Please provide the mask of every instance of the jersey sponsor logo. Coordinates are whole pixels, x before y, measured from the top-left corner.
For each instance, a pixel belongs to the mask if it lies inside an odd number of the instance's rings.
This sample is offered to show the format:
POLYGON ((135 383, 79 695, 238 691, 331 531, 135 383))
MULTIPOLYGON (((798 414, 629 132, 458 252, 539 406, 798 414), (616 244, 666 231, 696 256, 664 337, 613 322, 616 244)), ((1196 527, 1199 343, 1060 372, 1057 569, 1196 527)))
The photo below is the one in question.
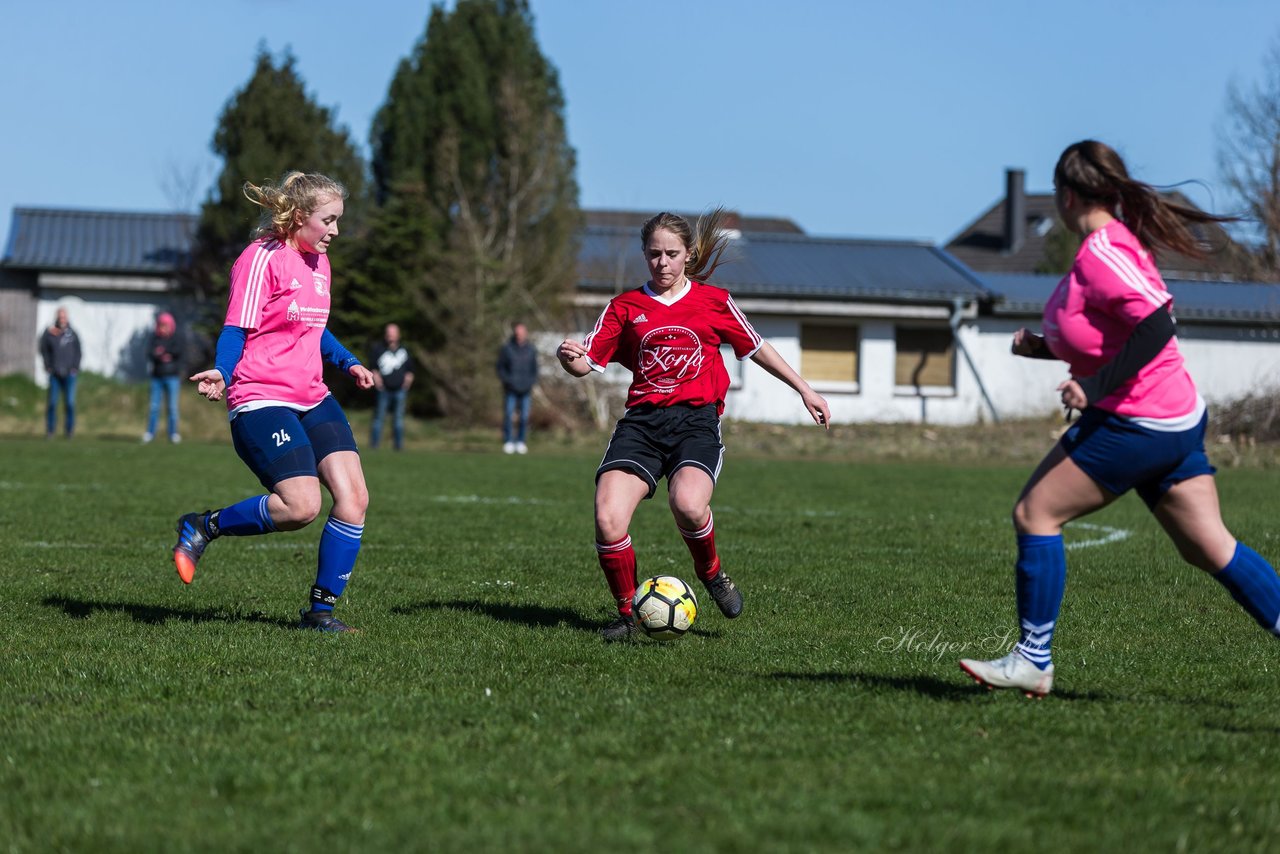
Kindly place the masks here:
POLYGON ((300 320, 300 310, 296 299, 289 304, 286 313, 286 320, 295 322, 300 320))
POLYGON ((663 326, 648 332, 640 342, 637 370, 643 383, 658 391, 669 392, 677 388, 685 379, 698 374, 705 358, 700 338, 691 330, 682 326, 663 326))
POLYGON ((291 290, 296 290, 301 288, 302 286, 296 277, 292 279, 292 280, 289 286, 291 290))
POLYGON ((636 317, 632 321, 633 325, 636 325, 647 322, 646 314, 642 313, 636 317))

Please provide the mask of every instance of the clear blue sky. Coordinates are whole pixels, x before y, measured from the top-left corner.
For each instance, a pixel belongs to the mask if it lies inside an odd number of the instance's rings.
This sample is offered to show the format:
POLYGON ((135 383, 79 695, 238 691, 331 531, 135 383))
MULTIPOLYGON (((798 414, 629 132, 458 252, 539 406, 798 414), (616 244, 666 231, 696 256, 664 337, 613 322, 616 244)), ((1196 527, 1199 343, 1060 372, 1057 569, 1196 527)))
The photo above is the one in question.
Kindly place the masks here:
MULTIPOLYGON (((1272 0, 1065 3, 765 0, 532 0, 538 39, 562 78, 571 144, 577 149, 582 206, 697 210, 720 203, 745 213, 791 217, 812 234, 947 240, 1003 194, 1004 168, 1024 167, 1030 191, 1049 190, 1054 159, 1066 143, 1095 136, 1119 147, 1137 176, 1157 184, 1197 178, 1207 186, 1187 191, 1199 204, 1221 210, 1228 204, 1215 166, 1215 129, 1222 121, 1228 82, 1259 80, 1267 46, 1280 35, 1280 3, 1272 0)), ((248 79, 260 41, 277 54, 289 46, 312 97, 337 113, 367 154, 368 129, 396 66, 423 33, 430 4, 397 0, 227 0, 199 3, 153 0, 18 2, 0 6, 0 246, 6 246, 12 208, 21 205, 168 211, 202 199, 219 167, 208 146, 224 102, 248 79), (198 179, 194 198, 172 176, 198 179)))

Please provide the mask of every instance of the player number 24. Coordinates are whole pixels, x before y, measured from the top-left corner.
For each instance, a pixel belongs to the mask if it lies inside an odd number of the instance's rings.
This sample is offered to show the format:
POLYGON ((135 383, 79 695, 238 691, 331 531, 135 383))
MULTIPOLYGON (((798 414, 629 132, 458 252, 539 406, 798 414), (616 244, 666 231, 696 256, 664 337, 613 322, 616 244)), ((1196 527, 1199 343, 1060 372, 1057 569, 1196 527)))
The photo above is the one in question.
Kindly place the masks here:
POLYGON ((291 437, 283 430, 272 432, 272 436, 275 440, 277 447, 281 447, 286 442, 290 441, 291 437))

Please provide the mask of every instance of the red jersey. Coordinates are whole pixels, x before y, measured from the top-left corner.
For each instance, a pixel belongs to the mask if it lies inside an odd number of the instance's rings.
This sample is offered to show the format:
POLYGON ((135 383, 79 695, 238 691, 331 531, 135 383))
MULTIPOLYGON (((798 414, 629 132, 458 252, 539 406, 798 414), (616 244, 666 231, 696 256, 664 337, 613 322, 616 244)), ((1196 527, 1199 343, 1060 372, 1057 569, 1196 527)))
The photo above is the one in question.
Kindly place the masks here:
POLYGON ((720 354, 720 345, 730 344, 739 360, 750 357, 764 343, 725 289, 691 281, 671 305, 659 300, 648 284, 613 297, 582 344, 587 348, 589 366, 599 372, 613 360, 632 371, 633 377, 628 393, 627 408, 643 404, 659 406, 714 404, 721 413, 730 381, 720 354))

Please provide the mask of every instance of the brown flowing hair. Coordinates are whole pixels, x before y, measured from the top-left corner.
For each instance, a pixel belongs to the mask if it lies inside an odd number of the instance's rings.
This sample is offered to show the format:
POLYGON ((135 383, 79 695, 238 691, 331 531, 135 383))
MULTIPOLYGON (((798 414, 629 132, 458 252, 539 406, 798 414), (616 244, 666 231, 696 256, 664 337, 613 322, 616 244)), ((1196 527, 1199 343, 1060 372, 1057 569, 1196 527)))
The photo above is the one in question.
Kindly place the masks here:
POLYGON ((247 199, 263 209, 259 224, 254 235, 255 239, 270 236, 284 241, 297 229, 296 214, 301 213, 304 218, 308 216, 329 199, 347 197, 347 191, 342 184, 322 174, 293 171, 285 174, 278 185, 265 184, 258 186, 247 181, 243 186, 243 192, 247 199))
POLYGON ((659 213, 645 222, 641 229, 641 243, 644 248, 653 233, 660 229, 669 231, 678 237, 689 252, 684 271, 688 279, 705 283, 724 259, 722 257, 730 242, 730 236, 726 226, 730 214, 722 207, 718 207, 698 218, 696 228, 692 228, 685 218, 669 212, 659 213))
POLYGON ((1163 247, 1192 258, 1204 258, 1208 253, 1188 225, 1237 221, 1237 217, 1214 215, 1189 206, 1166 200, 1155 187, 1131 178, 1122 159, 1112 147, 1095 140, 1083 140, 1067 147, 1058 160, 1054 173, 1055 187, 1073 190, 1085 203, 1104 207, 1120 218, 1149 251, 1163 247))

